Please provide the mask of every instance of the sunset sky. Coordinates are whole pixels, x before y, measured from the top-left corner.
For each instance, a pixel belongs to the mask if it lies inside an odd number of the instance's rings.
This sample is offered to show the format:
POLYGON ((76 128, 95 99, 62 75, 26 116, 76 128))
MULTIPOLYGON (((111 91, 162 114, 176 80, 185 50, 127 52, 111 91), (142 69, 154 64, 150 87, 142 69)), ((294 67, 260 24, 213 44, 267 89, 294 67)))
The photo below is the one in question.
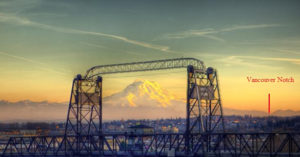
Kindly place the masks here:
MULTIPOLYGON (((122 0, 100 1, 92 0, 88 1, 46 0, 0 0, 0 100, 15 101, 22 100, 60 102, 68 102, 70 94, 72 79, 78 73, 84 74, 87 69, 93 66, 98 65, 183 57, 192 57, 202 60, 207 67, 211 66, 217 69, 219 75, 223 105, 229 108, 258 110, 267 111, 267 95, 271 94, 272 110, 285 109, 300 110, 300 1, 281 0, 219 1, 146 0, 126 1, 122 0), (246 77, 261 78, 293 77, 294 83, 249 83, 246 77)), ((138 73, 104 76, 104 86, 106 95, 119 91, 138 78, 156 81, 163 87, 181 97, 186 97, 186 73, 184 69, 143 73, 138 73)))

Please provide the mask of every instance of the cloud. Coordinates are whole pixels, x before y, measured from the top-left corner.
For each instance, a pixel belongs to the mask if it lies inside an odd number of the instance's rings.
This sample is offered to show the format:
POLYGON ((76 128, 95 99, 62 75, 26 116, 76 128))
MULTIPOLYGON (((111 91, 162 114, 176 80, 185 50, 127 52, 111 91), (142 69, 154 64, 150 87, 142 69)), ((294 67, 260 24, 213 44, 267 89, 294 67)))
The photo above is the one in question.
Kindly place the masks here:
POLYGON ((202 35, 202 37, 203 37, 214 40, 222 42, 225 42, 225 40, 221 38, 211 35, 202 35))
MULTIPOLYGON (((202 30, 189 30, 182 32, 171 34, 167 34, 163 36, 163 38, 172 39, 191 38, 189 37, 206 37, 210 36, 208 37, 218 38, 214 36, 211 34, 215 34, 217 32, 213 29, 204 29, 202 30)), ((223 40, 222 38, 221 40, 223 40)))
POLYGON ((245 66, 254 68, 275 69, 281 69, 278 67, 271 66, 255 63, 254 63, 246 59, 242 56, 229 56, 219 59, 214 60, 218 62, 224 63, 225 66, 230 66, 234 65, 241 66, 245 66))
POLYGON ((12 58, 19 60, 25 61, 31 63, 38 65, 39 65, 38 67, 43 70, 45 70, 51 72, 57 73, 63 75, 67 75, 65 74, 67 73, 63 72, 50 68, 48 68, 47 64, 43 63, 33 60, 20 56, 13 55, 3 52, 0 51, 0 55, 6 56, 12 58))
MULTIPOLYGON (((298 38, 292 37, 286 37, 284 38, 271 38, 267 40, 263 39, 249 40, 244 40, 235 42, 235 45, 239 45, 254 46, 271 47, 268 49, 275 51, 279 51, 283 52, 283 51, 287 52, 288 51, 292 51, 287 49, 294 48, 298 48, 300 44, 300 40, 298 38), (283 46, 287 48, 285 48, 281 47, 283 46), (275 48, 277 47, 278 49, 275 48)), ((300 52, 296 52, 296 53, 300 53, 300 52)))
POLYGON ((41 3, 43 1, 39 0, 11 0, 7 1, 0 1, 0 8, 1 6, 0 10, 4 10, 15 13, 21 13, 27 10, 29 10, 35 7, 41 3))
POLYGON ((270 57, 266 57, 248 56, 229 56, 224 58, 218 59, 216 60, 224 63, 228 66, 233 65, 239 65, 251 67, 258 68, 263 68, 276 69, 280 69, 280 67, 272 66, 265 65, 251 62, 250 59, 254 60, 271 61, 286 62, 298 65, 300 65, 300 59, 294 58, 290 58, 270 57))
POLYGON ((216 29, 210 28, 199 30, 189 30, 177 33, 164 35, 163 38, 166 39, 179 39, 184 38, 199 37, 203 37, 218 41, 223 42, 225 42, 225 40, 214 35, 226 32, 230 32, 240 30, 247 30, 254 29, 265 28, 278 27, 282 25, 276 24, 260 24, 258 25, 238 25, 226 28, 220 29, 216 29))
POLYGON ((289 54, 300 55, 300 52, 299 51, 295 51, 283 49, 270 49, 272 50, 280 52, 285 54, 289 54))
POLYGON ((172 52, 169 48, 168 46, 157 45, 144 42, 135 40, 129 39, 125 37, 116 35, 97 32, 86 31, 68 28, 58 27, 50 25, 48 25, 32 21, 28 19, 19 17, 12 15, 0 13, 0 22, 3 22, 15 24, 19 25, 30 26, 48 30, 64 33, 75 34, 89 35, 105 37, 114 39, 118 40, 135 45, 143 47, 161 51, 166 52, 172 52))
POLYGON ((218 31, 219 33, 222 32, 227 32, 239 30, 245 30, 252 29, 265 28, 278 27, 282 26, 278 24, 260 24, 258 25, 238 25, 227 28, 222 29, 218 31))
POLYGON ((274 57, 265 57, 249 56, 236 56, 234 57, 249 59, 261 60, 268 61, 273 61, 288 62, 294 64, 300 65, 300 59, 294 58, 290 58, 274 57))
POLYGON ((91 43, 85 42, 79 42, 82 44, 93 47, 101 48, 105 48, 105 46, 98 44, 91 43))
POLYGON ((300 65, 300 59, 292 58, 269 58, 263 57, 259 57, 256 59, 271 61, 276 61, 287 62, 295 64, 300 65))

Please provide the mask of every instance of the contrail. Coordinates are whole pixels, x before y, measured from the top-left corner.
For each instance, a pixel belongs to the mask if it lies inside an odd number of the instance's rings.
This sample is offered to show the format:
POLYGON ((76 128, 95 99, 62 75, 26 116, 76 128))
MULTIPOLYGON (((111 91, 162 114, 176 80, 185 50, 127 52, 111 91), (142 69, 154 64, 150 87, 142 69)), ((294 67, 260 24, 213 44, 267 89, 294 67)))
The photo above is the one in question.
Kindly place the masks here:
POLYGON ((166 52, 172 52, 169 48, 168 46, 157 45, 148 43, 141 41, 133 40, 123 36, 116 35, 103 33, 99 32, 95 32, 80 30, 70 28, 58 27, 50 25, 44 24, 29 20, 29 19, 17 17, 17 16, 0 13, 0 22, 7 22, 19 25, 22 25, 36 27, 48 30, 59 32, 73 34, 78 34, 89 35, 98 36, 115 39, 118 40, 131 44, 143 47, 161 51, 166 52))
POLYGON ((47 67, 48 65, 44 63, 43 63, 33 60, 20 56, 13 55, 3 52, 0 51, 0 54, 4 56, 10 57, 16 59, 24 61, 35 64, 39 65, 39 68, 45 70, 52 72, 54 72, 60 74, 66 75, 67 74, 47 67))

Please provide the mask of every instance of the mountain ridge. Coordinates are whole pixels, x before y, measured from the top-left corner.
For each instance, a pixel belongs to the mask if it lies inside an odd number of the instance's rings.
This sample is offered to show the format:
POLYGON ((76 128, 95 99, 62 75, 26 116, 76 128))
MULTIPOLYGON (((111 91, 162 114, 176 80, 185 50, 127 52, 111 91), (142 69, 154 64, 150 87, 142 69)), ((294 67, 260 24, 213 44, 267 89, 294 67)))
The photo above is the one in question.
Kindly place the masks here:
MULTIPOLYGON (((11 102, 6 100, 0 100, 0 122, 14 122, 37 121, 64 121, 67 115, 68 103, 55 103, 47 101, 36 101, 26 100, 26 105, 23 100, 15 102, 11 102), (57 114, 56 118, 52 115, 56 113, 57 114), (31 115, 33 116, 27 116, 27 114, 31 115), (8 118, 12 116, 14 118, 8 118)), ((245 110, 235 109, 224 107, 224 115, 229 116, 233 115, 240 116, 249 115, 261 117, 268 116, 267 112, 255 110, 245 110)), ((295 116, 300 116, 300 111, 291 110, 289 109, 284 110, 275 110, 270 116, 290 117, 295 116)), ((140 113, 144 116, 147 110, 143 110, 139 111, 139 107, 135 107, 135 111, 140 113)), ((118 107, 119 110, 125 109, 127 107, 118 107)), ((179 112, 185 113, 185 110, 179 112)), ((104 110, 103 114, 106 114, 104 110)), ((146 118, 148 117, 143 117, 146 118)))
MULTIPOLYGON (((175 117, 185 117, 186 111, 186 103, 184 99, 179 98, 161 86, 157 82, 146 80, 140 80, 138 79, 133 82, 120 91, 103 98, 103 119, 144 119, 166 118, 175 117)), ((13 102, 4 100, 0 100, 0 121, 18 120, 20 121, 24 120, 31 121, 53 121, 66 119, 68 107, 68 102, 60 102, 38 101, 24 100, 13 102)), ((236 115, 240 116, 249 115, 261 117, 268 116, 267 112, 256 110, 247 110, 235 109, 224 107, 223 110, 225 116, 232 115, 236 115)), ((271 116, 279 116, 283 117, 300 116, 300 111, 288 110, 277 110, 272 112, 271 116)))

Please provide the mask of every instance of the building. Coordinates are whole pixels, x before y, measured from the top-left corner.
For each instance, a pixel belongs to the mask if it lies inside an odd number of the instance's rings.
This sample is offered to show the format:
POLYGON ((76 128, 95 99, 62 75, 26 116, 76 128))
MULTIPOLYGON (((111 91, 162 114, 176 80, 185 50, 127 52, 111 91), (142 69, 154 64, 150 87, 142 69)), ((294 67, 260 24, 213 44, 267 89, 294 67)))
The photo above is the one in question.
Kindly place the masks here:
POLYGON ((137 124, 139 125, 136 125, 128 127, 128 131, 129 133, 140 134, 149 134, 154 133, 154 129, 153 127, 141 124, 137 124))

